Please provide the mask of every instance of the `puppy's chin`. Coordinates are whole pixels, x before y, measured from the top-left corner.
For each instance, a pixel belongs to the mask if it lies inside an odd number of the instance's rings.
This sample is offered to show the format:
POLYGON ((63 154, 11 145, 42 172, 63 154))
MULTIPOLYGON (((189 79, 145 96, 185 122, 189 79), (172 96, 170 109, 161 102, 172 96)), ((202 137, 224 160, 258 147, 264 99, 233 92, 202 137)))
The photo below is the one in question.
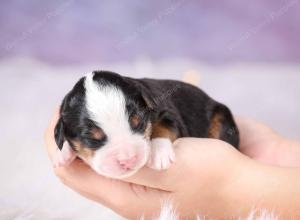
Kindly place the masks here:
POLYGON ((89 164, 94 171, 103 176, 116 179, 121 179, 126 178, 133 175, 137 172, 144 166, 145 166, 150 156, 150 146, 149 144, 145 144, 144 146, 139 149, 139 153, 137 154, 138 160, 137 158, 137 162, 133 167, 125 169, 123 168, 118 164, 117 164, 115 160, 107 155, 105 155, 100 160, 98 159, 94 159, 91 164, 90 162, 89 164))
POLYGON ((98 173, 100 175, 111 178, 116 179, 123 179, 129 177, 133 175, 137 172, 145 165, 147 161, 142 163, 141 163, 135 167, 131 169, 126 170, 122 169, 121 168, 117 169, 116 168, 112 169, 109 167, 105 167, 105 165, 102 169, 98 166, 96 167, 92 166, 92 169, 98 173))
POLYGON ((101 175, 109 178, 118 179, 123 179, 129 177, 133 175, 137 172, 138 172, 141 167, 139 168, 138 168, 130 170, 124 171, 125 172, 121 171, 120 173, 105 172, 104 172, 100 170, 95 170, 97 173, 101 175))

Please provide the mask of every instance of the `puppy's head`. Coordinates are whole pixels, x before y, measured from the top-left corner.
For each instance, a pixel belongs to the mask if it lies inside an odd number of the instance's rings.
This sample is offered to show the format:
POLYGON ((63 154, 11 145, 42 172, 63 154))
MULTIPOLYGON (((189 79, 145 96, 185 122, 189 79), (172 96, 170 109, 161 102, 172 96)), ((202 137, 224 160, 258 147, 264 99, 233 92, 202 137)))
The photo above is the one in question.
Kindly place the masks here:
POLYGON ((101 71, 91 73, 81 79, 67 95, 64 99, 60 111, 60 118, 55 129, 55 138, 60 150, 66 140, 80 158, 88 164, 98 173, 102 175, 114 178, 123 178, 131 175, 144 166, 148 159, 150 150, 150 146, 149 141, 151 133, 151 118, 152 112, 147 103, 141 91, 133 81, 114 73, 101 71))

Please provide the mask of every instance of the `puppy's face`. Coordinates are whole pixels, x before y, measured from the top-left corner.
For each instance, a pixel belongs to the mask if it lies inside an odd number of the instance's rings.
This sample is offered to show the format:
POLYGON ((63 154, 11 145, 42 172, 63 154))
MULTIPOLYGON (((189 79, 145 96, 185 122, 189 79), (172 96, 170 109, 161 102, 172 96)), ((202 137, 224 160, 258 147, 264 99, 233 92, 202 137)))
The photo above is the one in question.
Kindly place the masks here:
POLYGON ((68 141, 70 145, 79 157, 92 167, 96 172, 102 175, 114 178, 123 178, 131 175, 144 166, 148 159, 150 150, 150 146, 149 141, 151 133, 151 111, 147 105, 146 102, 139 89, 125 78, 113 73, 105 72, 94 72, 81 79, 72 90, 65 98, 61 107, 61 116, 55 130, 55 136, 57 144, 61 148, 65 140, 68 141))

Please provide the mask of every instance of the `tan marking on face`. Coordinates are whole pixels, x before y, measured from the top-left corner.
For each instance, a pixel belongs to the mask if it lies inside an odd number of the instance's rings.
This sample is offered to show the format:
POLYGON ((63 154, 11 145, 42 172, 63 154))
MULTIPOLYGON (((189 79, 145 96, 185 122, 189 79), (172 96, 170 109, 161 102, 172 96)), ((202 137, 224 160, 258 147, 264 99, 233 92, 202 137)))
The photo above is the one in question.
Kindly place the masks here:
POLYGON ((153 126, 152 132, 151 139, 156 138, 167 138, 171 140, 173 143, 178 137, 178 135, 173 131, 169 128, 166 127, 159 123, 155 123, 153 126))
POLYGON ((102 129, 98 128, 92 128, 91 131, 91 135, 93 139, 100 140, 104 137, 104 133, 103 133, 102 129))
POLYGON ((210 138, 214 138, 219 139, 220 137, 221 132, 222 128, 222 124, 223 116, 221 114, 217 113, 212 117, 212 118, 210 122, 210 125, 208 133, 208 137, 210 138))
POLYGON ((141 117, 138 115, 137 114, 133 115, 130 119, 130 120, 133 126, 138 126, 141 121, 141 117))
POLYGON ((94 151, 93 150, 89 148, 84 146, 80 141, 72 141, 72 144, 75 149, 76 152, 79 157, 85 161, 88 162, 91 160, 94 155, 94 151))

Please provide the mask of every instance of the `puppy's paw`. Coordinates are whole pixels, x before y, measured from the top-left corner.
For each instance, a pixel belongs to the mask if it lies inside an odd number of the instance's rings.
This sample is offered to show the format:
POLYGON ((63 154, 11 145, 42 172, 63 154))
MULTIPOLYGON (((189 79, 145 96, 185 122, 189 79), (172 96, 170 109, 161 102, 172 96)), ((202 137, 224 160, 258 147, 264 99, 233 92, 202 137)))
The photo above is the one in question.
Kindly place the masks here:
POLYGON ((169 139, 165 138, 155 138, 151 140, 151 153, 147 166, 153 169, 157 170, 161 170, 168 169, 170 166, 175 160, 175 155, 172 143, 169 139))

